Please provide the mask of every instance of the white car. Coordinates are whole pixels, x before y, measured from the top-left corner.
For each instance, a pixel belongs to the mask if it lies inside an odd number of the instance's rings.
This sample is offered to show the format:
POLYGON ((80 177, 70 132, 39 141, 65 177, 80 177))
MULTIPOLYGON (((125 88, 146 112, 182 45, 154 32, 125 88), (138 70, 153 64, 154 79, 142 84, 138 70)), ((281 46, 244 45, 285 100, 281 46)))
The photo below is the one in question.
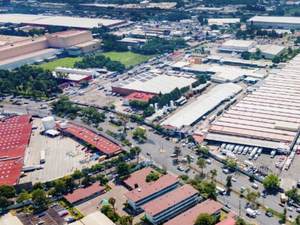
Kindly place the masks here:
POLYGON ((293 212, 293 208, 291 207, 287 207, 287 210, 291 212, 293 212))
POLYGON ((232 177, 231 180, 232 182, 236 182, 236 178, 232 177))

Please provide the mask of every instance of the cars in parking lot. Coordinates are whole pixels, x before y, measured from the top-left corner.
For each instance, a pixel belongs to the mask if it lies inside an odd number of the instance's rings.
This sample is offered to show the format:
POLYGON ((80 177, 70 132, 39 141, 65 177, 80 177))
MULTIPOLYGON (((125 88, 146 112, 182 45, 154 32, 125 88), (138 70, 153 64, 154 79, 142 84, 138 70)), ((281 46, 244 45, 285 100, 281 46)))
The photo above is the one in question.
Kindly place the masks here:
POLYGON ((184 171, 184 168, 180 166, 179 166, 176 168, 180 171, 184 171))
POLYGON ((285 207, 285 204, 281 203, 278 204, 282 207, 285 207))
POLYGON ((270 212, 266 212, 265 215, 269 217, 272 217, 272 214, 270 212))
POLYGON ((231 205, 229 205, 228 203, 224 205, 228 208, 231 209, 231 205))

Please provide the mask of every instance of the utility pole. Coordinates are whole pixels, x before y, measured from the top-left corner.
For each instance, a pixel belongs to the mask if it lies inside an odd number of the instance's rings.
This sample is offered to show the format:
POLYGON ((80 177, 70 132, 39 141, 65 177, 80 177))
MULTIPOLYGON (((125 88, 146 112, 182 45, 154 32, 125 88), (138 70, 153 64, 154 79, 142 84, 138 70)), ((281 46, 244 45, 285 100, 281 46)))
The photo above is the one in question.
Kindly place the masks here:
POLYGON ((241 217, 241 200, 239 200, 239 217, 241 217))

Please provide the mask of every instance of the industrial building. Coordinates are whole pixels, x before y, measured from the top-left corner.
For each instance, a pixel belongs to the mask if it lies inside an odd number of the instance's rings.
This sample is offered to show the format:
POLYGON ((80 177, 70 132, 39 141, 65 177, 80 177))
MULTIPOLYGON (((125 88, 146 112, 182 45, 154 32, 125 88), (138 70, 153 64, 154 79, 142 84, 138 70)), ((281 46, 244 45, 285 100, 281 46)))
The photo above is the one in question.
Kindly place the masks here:
POLYGON ((252 57, 261 58, 269 59, 273 59, 274 57, 279 55, 285 52, 285 47, 276 45, 258 45, 248 51, 251 53, 252 57), (260 54, 257 54, 257 49, 261 50, 260 51, 260 54))
POLYGON ((261 86, 257 86, 257 90, 245 97, 224 114, 219 120, 212 125, 206 138, 208 140, 227 142, 237 144, 250 145, 262 147, 270 149, 277 149, 288 153, 292 147, 299 129, 300 115, 299 117, 300 103, 299 99, 300 97, 300 69, 299 65, 300 61, 300 56, 298 55, 279 72, 275 75, 271 75, 263 82, 261 86))
POLYGON ((28 146, 32 129, 31 119, 31 115, 24 115, 22 116, 11 116, 2 117, 0 121, 0 159, 0 185, 16 185, 19 181, 21 171, 26 153, 25 153, 28 146))
POLYGON ((27 64, 33 64, 37 61, 48 59, 67 50, 68 52, 70 48, 79 48, 78 54, 85 53, 90 51, 99 49, 101 46, 101 41, 99 40, 93 39, 92 35, 90 31, 68 30, 69 31, 60 32, 46 35, 35 38, 26 39, 26 40, 9 43, 0 46, 0 69, 14 69, 20 66, 27 64), (85 44, 85 47, 80 45, 85 44))
POLYGON ((167 119, 160 124, 163 125, 170 125, 179 128, 183 126, 191 126, 197 123, 203 116, 207 115, 217 108, 221 104, 226 101, 230 99, 230 96, 234 95, 242 91, 242 87, 238 85, 230 83, 222 84, 215 87, 209 92, 205 94, 200 97, 194 102, 190 104, 181 110, 177 112, 167 119))
POLYGON ((124 38, 120 40, 117 41, 124 44, 125 44, 129 46, 142 46, 146 44, 148 40, 147 39, 131 38, 124 38))
POLYGON ((125 198, 126 196, 130 205, 134 210, 138 210, 144 205, 175 189, 178 188, 180 180, 181 179, 177 178, 170 174, 166 174, 158 179, 158 180, 147 183, 129 192, 124 194, 125 198))
POLYGON ((181 224, 188 225, 194 225, 197 218, 201 213, 206 213, 212 215, 218 220, 220 219, 221 214, 221 210, 224 206, 222 204, 211 199, 207 199, 207 200, 201 203, 186 211, 174 218, 165 223, 165 225, 183 225, 181 224))
POLYGON ((233 24, 241 22, 240 21, 240 19, 238 18, 209 18, 208 20, 208 24, 211 25, 216 25, 221 26, 233 24))
POLYGON ((160 224, 166 220, 175 216, 179 214, 196 205, 199 192, 190 185, 186 184, 164 195, 159 198, 148 203, 141 208, 145 211, 146 218, 153 224, 160 224))
POLYGON ((91 77, 95 78, 99 76, 99 74, 96 70, 88 69, 80 69, 74 68, 60 67, 56 67, 54 71, 57 72, 59 72, 69 74, 75 74, 82 75, 93 76, 91 77))
POLYGON ((130 105, 130 101, 132 100, 143 101, 148 102, 149 100, 150 99, 156 95, 148 93, 140 92, 135 92, 126 96, 122 99, 123 103, 123 105, 130 105))
POLYGON ((248 51, 257 45, 257 42, 253 41, 237 40, 227 40, 218 50, 218 51, 229 52, 241 52, 248 51))
POLYGON ((180 89, 187 86, 191 86, 191 84, 197 81, 196 79, 177 76, 161 75, 145 72, 134 77, 130 78, 115 85, 112 85, 112 91, 123 95, 127 95, 137 91, 147 93, 157 94, 162 93, 162 94, 169 93, 176 88, 176 87, 180 89))
POLYGON ((42 15, 22 14, 0 14, 0 25, 3 25, 7 23, 18 24, 28 25, 35 26, 44 27, 48 28, 50 26, 58 26, 67 28, 82 29, 91 29, 97 27, 106 26, 110 28, 118 27, 124 25, 124 26, 129 23, 125 20, 115 20, 95 18, 96 19, 90 18, 83 18, 63 16, 46 16, 42 15))
POLYGON ((259 26, 263 28, 270 29, 277 29, 288 30, 298 28, 300 27, 300 17, 285 17, 267 16, 255 16, 247 20, 247 23, 250 25, 255 26, 259 26))

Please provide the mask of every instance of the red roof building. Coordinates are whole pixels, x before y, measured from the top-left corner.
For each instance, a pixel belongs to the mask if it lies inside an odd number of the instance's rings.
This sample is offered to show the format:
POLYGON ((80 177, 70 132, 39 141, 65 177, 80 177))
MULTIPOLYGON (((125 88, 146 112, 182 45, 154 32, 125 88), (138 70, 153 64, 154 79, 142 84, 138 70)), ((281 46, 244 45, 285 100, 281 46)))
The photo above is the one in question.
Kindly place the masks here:
POLYGON ((140 187, 124 194, 128 199, 128 203, 136 210, 140 209, 140 207, 157 198, 177 188, 180 180, 172 175, 168 174, 166 174, 155 181, 147 183, 140 187))
POLYGON ((69 203, 73 204, 86 201, 90 198, 88 197, 94 197, 99 194, 104 193, 105 188, 104 186, 100 186, 98 182, 94 183, 92 185, 85 188, 80 188, 73 191, 73 193, 70 193, 66 195, 64 195, 64 197, 69 203))
POLYGON ((135 189, 135 184, 137 184, 139 188, 140 187, 145 184, 147 183, 146 180, 147 175, 153 172, 157 172, 155 170, 150 167, 146 167, 133 173, 128 177, 124 179, 123 180, 124 183, 130 190, 135 189))
POLYGON ((215 225, 235 225, 236 221, 237 220, 232 219, 234 218, 229 217, 220 222, 215 225))
POLYGON ((18 183, 23 162, 26 148, 28 145, 31 133, 32 128, 32 124, 29 123, 31 119, 31 115, 25 115, 23 116, 16 116, 8 118, 3 118, 0 122, 0 185, 6 184, 7 185, 14 185, 18 183))
POLYGON ((167 225, 183 225, 181 224, 188 225, 193 225, 198 216, 202 213, 207 213, 211 215, 214 215, 218 220, 220 217, 220 211, 222 207, 223 209, 223 205, 213 200, 209 199, 199 204, 179 215, 166 223, 164 224, 167 225))
POLYGON ((67 128, 63 128, 59 127, 61 126, 60 124, 58 128, 62 131, 73 135, 78 138, 94 146, 102 152, 107 155, 110 156, 117 153, 117 152, 121 151, 121 146, 120 146, 105 138, 83 127, 76 125, 72 123, 68 122, 67 124, 67 128))
POLYGON ((137 92, 135 92, 131 94, 126 96, 125 98, 127 99, 136 100, 144 101, 148 102, 149 100, 150 99, 156 95, 149 93, 137 92))
MULTIPOLYGON (((146 217, 150 222, 154 224, 158 224, 163 222, 169 218, 171 218, 181 213, 192 206, 196 205, 197 198, 199 194, 197 190, 190 185, 186 184, 186 185, 180 187, 147 204, 141 207, 145 211, 146 217)), ((186 221, 184 221, 181 224, 187 225, 186 221)))

